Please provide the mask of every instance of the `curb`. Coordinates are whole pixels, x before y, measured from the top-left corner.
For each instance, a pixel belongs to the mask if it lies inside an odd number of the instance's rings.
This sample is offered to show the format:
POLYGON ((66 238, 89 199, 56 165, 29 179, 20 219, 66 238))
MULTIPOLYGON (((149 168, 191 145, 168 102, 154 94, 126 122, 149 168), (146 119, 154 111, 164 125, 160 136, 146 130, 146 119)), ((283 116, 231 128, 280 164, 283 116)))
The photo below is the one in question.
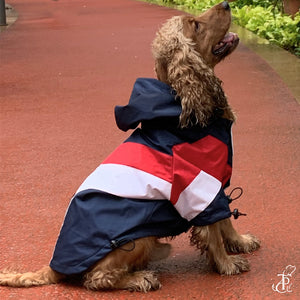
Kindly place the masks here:
POLYGON ((294 97, 300 105, 300 87, 299 83, 300 73, 300 59, 294 55, 287 51, 271 43, 267 40, 260 37, 248 30, 235 24, 232 24, 231 28, 238 34, 243 44, 262 58, 268 63, 281 78, 287 86, 294 97))

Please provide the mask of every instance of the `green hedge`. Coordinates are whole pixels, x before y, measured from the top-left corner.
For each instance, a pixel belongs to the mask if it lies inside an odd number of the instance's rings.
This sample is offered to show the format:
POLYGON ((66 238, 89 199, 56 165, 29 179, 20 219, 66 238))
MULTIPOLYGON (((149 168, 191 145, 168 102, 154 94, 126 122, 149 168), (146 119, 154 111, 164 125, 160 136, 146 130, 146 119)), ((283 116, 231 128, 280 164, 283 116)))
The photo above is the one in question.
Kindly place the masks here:
MULTIPOLYGON (((282 13, 282 1, 278 0, 237 0, 237 1, 230 3, 235 23, 255 33, 259 36, 269 40, 272 43, 274 43, 295 54, 300 57, 300 14, 299 12, 293 17, 282 13)), ((220 0, 158 0, 158 2, 165 4, 170 4, 183 7, 201 12, 220 2, 220 0)))

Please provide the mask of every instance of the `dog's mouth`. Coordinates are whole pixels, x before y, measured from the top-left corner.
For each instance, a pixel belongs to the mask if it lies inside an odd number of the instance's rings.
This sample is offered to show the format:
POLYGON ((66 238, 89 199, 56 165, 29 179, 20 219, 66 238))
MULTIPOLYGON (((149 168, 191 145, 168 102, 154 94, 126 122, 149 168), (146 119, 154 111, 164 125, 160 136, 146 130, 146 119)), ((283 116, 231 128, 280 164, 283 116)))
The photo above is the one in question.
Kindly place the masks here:
POLYGON ((213 47, 212 52, 214 55, 219 56, 225 56, 232 52, 239 42, 239 38, 237 34, 236 33, 228 32, 219 43, 213 47))

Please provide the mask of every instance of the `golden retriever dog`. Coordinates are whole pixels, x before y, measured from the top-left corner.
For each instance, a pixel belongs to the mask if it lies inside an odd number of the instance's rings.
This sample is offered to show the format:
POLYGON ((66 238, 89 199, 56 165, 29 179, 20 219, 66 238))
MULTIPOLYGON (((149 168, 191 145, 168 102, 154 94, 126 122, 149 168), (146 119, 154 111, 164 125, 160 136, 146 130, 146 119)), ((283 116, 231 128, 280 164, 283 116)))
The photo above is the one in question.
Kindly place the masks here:
POLYGON ((222 82, 214 75, 214 67, 237 47, 239 40, 237 35, 228 31, 231 23, 230 5, 223 1, 197 17, 187 15, 174 17, 167 21, 157 33, 152 45, 157 79, 137 79, 128 105, 115 107, 117 126, 122 130, 135 129, 132 135, 111 154, 82 184, 71 200, 50 264, 36 272, 19 273, 5 270, 0 273, 0 284, 15 287, 25 287, 54 284, 75 276, 81 278, 82 285, 91 290, 124 289, 145 292, 158 289, 162 286, 153 271, 145 269, 149 261, 167 258, 171 248, 170 244, 160 242, 161 238, 175 236, 190 230, 190 243, 198 249, 201 254, 206 253, 208 260, 220 274, 229 275, 238 274, 249 270, 249 263, 243 256, 230 254, 249 253, 259 248, 261 242, 251 234, 239 235, 232 226, 229 205, 232 199, 223 192, 229 184, 232 164, 231 127, 235 117, 222 88, 222 82))

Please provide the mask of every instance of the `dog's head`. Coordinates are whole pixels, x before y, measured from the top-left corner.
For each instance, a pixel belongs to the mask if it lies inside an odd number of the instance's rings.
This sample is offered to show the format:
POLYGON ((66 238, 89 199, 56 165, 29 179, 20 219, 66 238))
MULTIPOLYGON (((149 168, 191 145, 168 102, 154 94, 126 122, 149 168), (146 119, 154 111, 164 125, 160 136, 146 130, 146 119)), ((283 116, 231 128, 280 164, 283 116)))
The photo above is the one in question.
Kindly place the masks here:
POLYGON ((193 41, 195 50, 199 53, 208 66, 213 67, 225 57, 234 51, 239 41, 239 39, 237 35, 228 31, 231 23, 231 18, 230 7, 227 2, 223 2, 215 6, 198 17, 187 17, 189 16, 182 17, 183 31, 183 35, 193 41))
POLYGON ((202 126, 206 126, 211 119, 217 114, 229 119, 234 120, 234 116, 228 104, 221 86, 221 82, 214 74, 213 67, 228 55, 234 51, 238 44, 239 39, 236 34, 228 32, 231 22, 231 16, 230 7, 227 2, 222 2, 207 11, 198 17, 186 16, 180 16, 174 17, 167 21, 157 33, 152 45, 152 50, 155 60, 155 68, 158 79, 172 86, 181 100, 182 110, 180 118, 181 126, 184 127, 196 122, 202 126))

